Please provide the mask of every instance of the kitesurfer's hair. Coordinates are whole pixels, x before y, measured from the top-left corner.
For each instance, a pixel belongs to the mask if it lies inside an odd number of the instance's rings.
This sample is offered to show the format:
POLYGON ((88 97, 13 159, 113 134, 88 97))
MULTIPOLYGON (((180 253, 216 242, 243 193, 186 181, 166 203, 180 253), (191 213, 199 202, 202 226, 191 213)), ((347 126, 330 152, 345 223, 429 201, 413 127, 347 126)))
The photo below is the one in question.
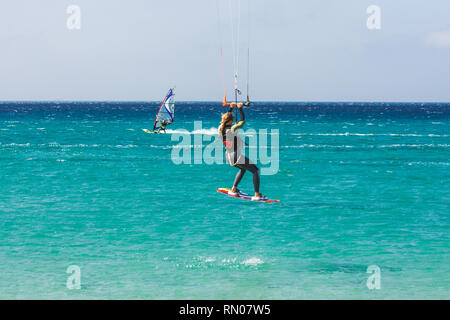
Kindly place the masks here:
POLYGON ((220 125, 218 129, 219 135, 219 137, 222 137, 224 134, 225 128, 225 124, 231 120, 233 120, 233 115, 230 111, 222 115, 222 119, 220 125))

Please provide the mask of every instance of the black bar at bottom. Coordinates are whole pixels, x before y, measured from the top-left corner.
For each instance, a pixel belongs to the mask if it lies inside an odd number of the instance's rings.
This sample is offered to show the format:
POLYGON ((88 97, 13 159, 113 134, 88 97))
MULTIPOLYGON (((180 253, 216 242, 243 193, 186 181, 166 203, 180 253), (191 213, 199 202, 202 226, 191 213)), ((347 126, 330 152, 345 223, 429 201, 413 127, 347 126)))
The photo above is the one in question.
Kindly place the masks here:
POLYGON ((26 300, 22 301, 0 301, 0 308, 4 311, 9 307, 15 316, 19 315, 23 312, 31 312, 36 315, 41 311, 47 315, 52 314, 68 315, 82 319, 98 315, 104 316, 105 312, 123 316, 133 317, 138 314, 144 319, 178 319, 182 320, 213 319, 307 319, 318 316, 329 315, 335 317, 341 315, 360 318, 379 316, 383 318, 395 311, 401 312, 401 315, 414 314, 418 311, 430 311, 437 312, 439 308, 448 310, 449 305, 448 301, 407 301, 403 300, 383 301, 369 301, 363 300, 359 301, 341 300, 324 301, 292 300, 138 300, 115 300, 101 301, 93 300, 73 301, 26 300))

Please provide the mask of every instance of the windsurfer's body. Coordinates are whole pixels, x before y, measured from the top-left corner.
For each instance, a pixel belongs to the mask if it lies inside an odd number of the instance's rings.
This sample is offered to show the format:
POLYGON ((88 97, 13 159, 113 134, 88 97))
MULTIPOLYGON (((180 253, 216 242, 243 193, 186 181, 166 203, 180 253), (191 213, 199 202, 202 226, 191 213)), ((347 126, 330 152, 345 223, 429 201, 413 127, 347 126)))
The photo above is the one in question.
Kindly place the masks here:
POLYGON ((165 131, 163 132, 166 133, 166 127, 168 124, 166 120, 164 120, 161 122, 161 126, 158 130, 157 133, 161 133, 161 131, 165 131))
POLYGON ((246 171, 249 170, 253 175, 253 181, 255 193, 254 199, 259 200, 265 197, 259 192, 260 179, 259 174, 259 170, 256 165, 251 162, 245 155, 241 153, 241 149, 243 142, 238 135, 238 130, 244 126, 245 122, 245 115, 243 109, 243 105, 247 106, 251 103, 248 101, 245 103, 228 103, 224 102, 224 105, 229 105, 230 107, 229 111, 222 115, 222 120, 219 129, 219 136, 222 140, 226 150, 226 159, 228 164, 239 169, 239 171, 236 176, 231 192, 233 194, 237 194, 240 192, 237 188, 246 171), (233 117, 232 110, 236 107, 239 109, 241 120, 233 125, 233 117))

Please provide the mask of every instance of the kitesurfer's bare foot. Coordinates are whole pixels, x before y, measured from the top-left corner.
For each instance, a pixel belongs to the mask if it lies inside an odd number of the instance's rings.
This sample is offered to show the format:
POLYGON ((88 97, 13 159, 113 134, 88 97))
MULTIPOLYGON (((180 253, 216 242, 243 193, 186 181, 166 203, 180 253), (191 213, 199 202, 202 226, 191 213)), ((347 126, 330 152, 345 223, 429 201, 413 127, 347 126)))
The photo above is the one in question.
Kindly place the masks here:
POLYGON ((255 196, 251 198, 253 199, 251 200, 260 200, 265 199, 265 196, 260 193, 256 192, 255 191, 255 196))
POLYGON ((230 192, 229 193, 229 194, 236 195, 240 193, 240 191, 236 188, 238 187, 233 186, 230 192))

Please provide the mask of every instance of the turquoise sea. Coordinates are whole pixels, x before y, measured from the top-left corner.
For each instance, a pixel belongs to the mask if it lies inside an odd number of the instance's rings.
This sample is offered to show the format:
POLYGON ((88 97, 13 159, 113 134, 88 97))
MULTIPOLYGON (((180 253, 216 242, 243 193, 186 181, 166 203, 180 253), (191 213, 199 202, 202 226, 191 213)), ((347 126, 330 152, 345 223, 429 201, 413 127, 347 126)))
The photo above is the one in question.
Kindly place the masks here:
MULTIPOLYGON (((247 129, 279 129, 279 173, 261 177, 261 192, 282 201, 278 204, 255 203, 227 197, 216 192, 217 187, 231 187, 237 170, 225 164, 174 164, 171 155, 178 142, 171 140, 172 134, 184 129, 192 133, 211 137, 217 127, 222 107, 218 102, 176 102, 176 121, 166 135, 145 134, 141 128, 151 128, 158 102, 1 102, 0 112, 0 299, 450 299, 450 104, 346 103, 256 103, 246 110, 247 129), (75 265, 81 269, 81 289, 67 289, 68 267, 75 265), (367 288, 368 266, 378 266, 380 270, 380 289, 367 288), (195 131, 194 121, 202 121, 203 130, 195 131)), ((251 174, 247 173, 241 185, 241 191, 252 192, 251 174)))

